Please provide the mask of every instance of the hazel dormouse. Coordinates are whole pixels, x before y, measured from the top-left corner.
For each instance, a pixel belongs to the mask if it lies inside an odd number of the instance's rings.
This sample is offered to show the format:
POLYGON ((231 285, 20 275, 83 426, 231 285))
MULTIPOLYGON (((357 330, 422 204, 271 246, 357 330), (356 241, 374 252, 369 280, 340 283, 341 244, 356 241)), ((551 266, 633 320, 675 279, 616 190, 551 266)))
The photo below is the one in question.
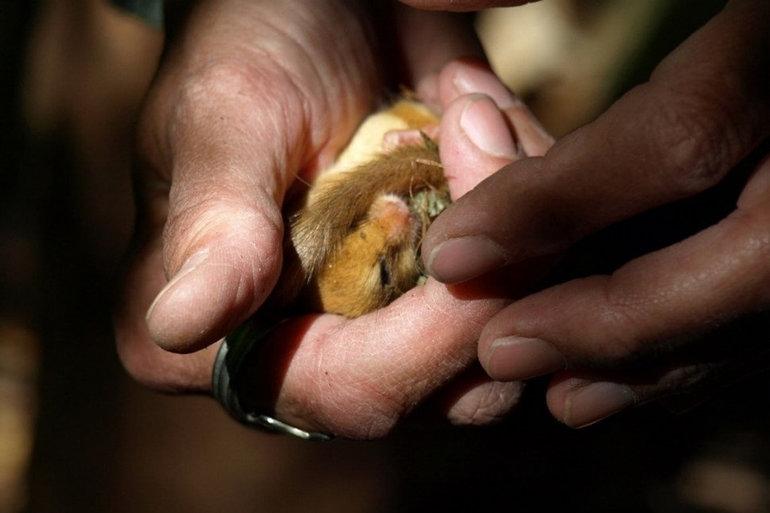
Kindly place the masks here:
POLYGON ((451 201, 439 158, 438 145, 426 134, 436 127, 439 120, 427 107, 416 101, 402 99, 365 119, 332 166, 322 172, 299 199, 291 202, 285 214, 287 230, 284 246, 284 269, 269 303, 274 308, 294 307, 306 311, 326 312, 351 317, 359 316, 384 306, 420 282, 424 275, 420 264, 419 249, 422 237, 430 223, 451 201))

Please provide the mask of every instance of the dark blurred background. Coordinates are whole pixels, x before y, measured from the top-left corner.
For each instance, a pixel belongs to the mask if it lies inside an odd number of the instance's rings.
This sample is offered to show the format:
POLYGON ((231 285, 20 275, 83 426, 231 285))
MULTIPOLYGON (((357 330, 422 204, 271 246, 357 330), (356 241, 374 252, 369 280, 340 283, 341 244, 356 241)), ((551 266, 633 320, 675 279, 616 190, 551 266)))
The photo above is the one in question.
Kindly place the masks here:
MULTIPOLYGON (((99 0, 0 1, 0 360, 0 513, 42 512, 361 512, 478 510, 497 501, 511 511, 562 509, 591 512, 703 512, 748 513, 770 511, 770 398, 767 374, 753 376, 732 387, 711 392, 710 400, 696 404, 690 398, 640 408, 587 429, 572 432, 549 417, 542 403, 542 383, 533 383, 520 409, 504 425, 483 429, 405 430, 386 442, 310 444, 248 431, 230 421, 211 399, 166 397, 146 391, 128 379, 116 359, 108 310, 118 264, 131 232, 130 156, 132 124, 163 47, 163 32, 99 0)), ((591 120, 626 89, 646 79, 655 63, 724 4, 716 0, 546 0, 522 8, 489 11, 478 16, 477 25, 495 68, 557 135, 591 120)), ((660 246, 701 228, 691 210, 698 207, 715 219, 728 208, 735 192, 728 183, 719 195, 707 195, 686 206, 663 209, 633 223, 646 240, 623 240, 623 230, 601 234, 589 242, 570 274, 610 269, 641 251, 660 246)))

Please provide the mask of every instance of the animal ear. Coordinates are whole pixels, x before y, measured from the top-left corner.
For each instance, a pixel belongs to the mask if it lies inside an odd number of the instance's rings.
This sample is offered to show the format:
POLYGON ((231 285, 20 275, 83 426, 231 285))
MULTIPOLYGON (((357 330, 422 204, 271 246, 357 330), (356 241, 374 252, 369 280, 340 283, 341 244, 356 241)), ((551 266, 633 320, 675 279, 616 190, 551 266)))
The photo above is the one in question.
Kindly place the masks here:
POLYGON ((412 213, 406 201, 397 195, 393 194, 382 194, 373 201, 368 213, 367 218, 378 223, 382 228, 386 243, 389 244, 397 244, 404 240, 412 235, 412 213))

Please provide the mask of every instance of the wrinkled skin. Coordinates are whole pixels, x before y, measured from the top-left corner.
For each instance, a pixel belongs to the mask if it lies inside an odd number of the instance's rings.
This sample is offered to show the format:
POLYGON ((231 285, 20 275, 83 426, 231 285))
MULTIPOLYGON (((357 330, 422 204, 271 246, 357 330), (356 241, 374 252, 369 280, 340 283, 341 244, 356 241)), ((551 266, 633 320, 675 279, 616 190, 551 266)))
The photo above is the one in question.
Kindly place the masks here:
MULTIPOLYGON (((648 82, 633 89, 593 122, 558 141, 544 157, 505 163, 482 148, 511 138, 497 113, 489 113, 490 130, 472 142, 457 120, 460 98, 447 110, 442 127, 442 160, 449 175, 484 166, 499 170, 449 208, 432 224, 422 249, 429 272, 443 283, 459 283, 505 266, 513 276, 529 273, 529 258, 558 255, 589 234, 659 206, 695 196, 750 166, 751 173, 732 213, 718 223, 678 243, 630 261, 611 274, 569 281, 516 301, 487 322, 479 341, 479 360, 491 377, 505 382, 554 373, 547 394, 548 407, 555 416, 572 427, 588 425, 624 408, 671 395, 702 390, 768 367, 767 335, 770 330, 770 160, 767 143, 770 127, 770 3, 759 0, 735 0, 658 65, 648 82)), ((408 0, 413 6, 454 8, 511 5, 517 2, 408 0)))
MULTIPOLYGON (((137 177, 138 216, 134 248, 128 260, 123 293, 114 319, 119 354, 129 373, 143 384, 163 391, 207 393, 218 340, 256 311, 274 286, 281 268, 282 201, 299 173, 306 180, 333 158, 361 120, 380 100, 384 80, 400 68, 406 74, 397 80, 413 87, 421 98, 439 109, 461 95, 499 86, 483 63, 450 60, 481 53, 469 27, 460 19, 444 13, 424 13, 400 6, 397 39, 403 51, 385 59, 380 51, 381 35, 357 2, 211 0, 198 2, 168 43, 167 54, 147 98, 138 131, 139 170, 137 177), (444 45, 425 44, 446 37, 444 45)), ((352 438, 383 437, 429 395, 452 422, 480 424, 498 419, 517 403, 520 383, 497 383, 484 376, 476 361, 476 342, 485 323, 504 303, 499 297, 479 294, 473 285, 449 288, 431 279, 382 310, 350 321, 333 315, 308 316, 281 324, 266 343, 256 386, 267 411, 297 426, 352 438)), ((545 147, 551 142, 527 113, 514 128, 531 147, 545 147)), ((450 181, 455 199, 487 175, 470 170, 450 181)), ((479 103, 489 113, 498 107, 486 96, 479 103)), ((509 160, 523 153, 513 146, 504 156, 509 160)))

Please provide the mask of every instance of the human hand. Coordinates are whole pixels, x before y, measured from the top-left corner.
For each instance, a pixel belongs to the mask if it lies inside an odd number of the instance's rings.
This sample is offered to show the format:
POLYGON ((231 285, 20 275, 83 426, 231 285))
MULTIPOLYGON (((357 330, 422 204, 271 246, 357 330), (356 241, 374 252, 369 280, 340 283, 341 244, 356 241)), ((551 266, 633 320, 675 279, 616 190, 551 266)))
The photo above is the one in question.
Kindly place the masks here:
MULTIPOLYGON (((280 204, 298 172, 307 179, 330 162, 361 119, 377 103, 382 85, 399 59, 407 74, 403 80, 430 102, 438 106, 469 90, 438 87, 461 74, 462 63, 437 76, 441 65, 456 56, 479 52, 475 39, 463 21, 450 15, 397 9, 399 33, 390 32, 385 46, 369 13, 352 2, 307 2, 304 9, 296 2, 253 2, 229 0, 197 3, 172 45, 148 98, 139 129, 138 223, 136 241, 116 319, 116 337, 121 361, 136 379, 153 388, 176 392, 209 392, 216 341, 254 313, 272 289, 281 268, 282 217, 280 204), (404 47, 404 53, 386 61, 377 50, 384 46, 404 47), (426 47, 420 40, 443 37, 449 44, 426 47)), ((517 402, 519 383, 495 384, 474 367, 475 341, 485 321, 501 306, 501 301, 476 294, 472 285, 450 289, 431 280, 380 311, 350 321, 332 315, 310 316, 281 324, 266 342, 261 366, 256 374, 263 400, 278 418, 301 427, 354 438, 381 437, 426 397, 443 388, 444 414, 457 423, 484 423, 495 419, 517 402)))
MULTIPOLYGON (((459 283, 504 266, 515 275, 526 275, 531 262, 558 254, 588 234, 661 205, 688 198, 715 186, 742 164, 756 163, 733 212, 719 223, 679 243, 629 262, 608 276, 593 276, 564 283, 518 300, 490 319, 479 340, 479 359, 490 376, 500 380, 519 380, 555 372, 546 396, 551 413, 572 427, 586 425, 633 405, 725 380, 768 365, 768 355, 759 333, 768 333, 767 311, 770 304, 770 161, 766 143, 770 128, 770 4, 762 1, 734 1, 661 63, 647 83, 632 90, 595 121, 559 141, 543 158, 523 160, 498 171, 444 212, 431 227, 422 247, 429 273, 444 283, 459 283), (761 326, 726 339, 733 321, 750 316, 761 326)), ((442 159, 448 175, 487 162, 497 166, 501 161, 469 143, 450 111, 445 115, 442 132, 442 159)))

